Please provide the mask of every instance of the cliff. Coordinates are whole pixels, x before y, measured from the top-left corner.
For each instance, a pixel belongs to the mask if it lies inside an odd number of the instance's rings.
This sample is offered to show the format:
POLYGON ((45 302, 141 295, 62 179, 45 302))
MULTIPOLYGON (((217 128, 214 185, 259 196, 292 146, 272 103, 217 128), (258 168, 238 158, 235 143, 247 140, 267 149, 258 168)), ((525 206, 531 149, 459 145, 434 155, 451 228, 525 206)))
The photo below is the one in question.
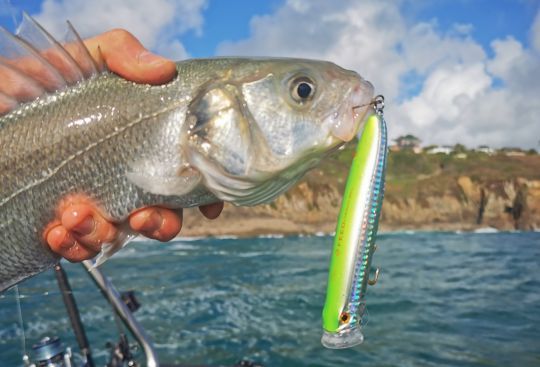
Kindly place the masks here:
MULTIPOLYGON (((381 231, 410 230, 461 230, 468 231, 480 228, 491 227, 501 230, 531 230, 540 229, 540 155, 532 155, 512 158, 502 154, 490 156, 483 153, 467 152, 465 158, 461 155, 443 155, 415 154, 411 152, 391 152, 389 156, 386 191, 382 214, 381 231)), ((299 184, 270 204, 249 208, 227 205, 219 218, 209 222, 194 210, 186 210, 182 236, 212 236, 236 235, 246 236, 259 234, 330 233, 334 231, 341 202, 341 196, 352 157, 353 147, 349 147, 328 159, 318 168, 309 173, 299 184)))

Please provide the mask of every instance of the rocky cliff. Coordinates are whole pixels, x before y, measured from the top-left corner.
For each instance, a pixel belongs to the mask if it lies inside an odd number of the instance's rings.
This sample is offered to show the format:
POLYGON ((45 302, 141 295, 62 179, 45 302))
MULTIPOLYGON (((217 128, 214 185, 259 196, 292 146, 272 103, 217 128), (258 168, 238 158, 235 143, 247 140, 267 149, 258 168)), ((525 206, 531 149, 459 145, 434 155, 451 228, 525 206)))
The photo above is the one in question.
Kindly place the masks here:
MULTIPOLYGON (((479 228, 492 227, 501 230, 531 230, 540 229, 540 156, 508 157, 503 155, 489 156, 479 153, 469 152, 465 158, 455 156, 415 154, 408 152, 392 152, 389 158, 385 199, 383 207, 381 231, 408 230, 473 230, 479 228)), ((205 219, 194 210, 186 211, 183 235, 193 236, 214 235, 239 235, 246 236, 258 234, 327 233, 334 231, 348 169, 353 151, 349 148, 325 162, 321 167, 311 172, 295 187, 270 204, 249 208, 242 208, 226 205, 224 212, 217 220, 209 221, 205 219)))

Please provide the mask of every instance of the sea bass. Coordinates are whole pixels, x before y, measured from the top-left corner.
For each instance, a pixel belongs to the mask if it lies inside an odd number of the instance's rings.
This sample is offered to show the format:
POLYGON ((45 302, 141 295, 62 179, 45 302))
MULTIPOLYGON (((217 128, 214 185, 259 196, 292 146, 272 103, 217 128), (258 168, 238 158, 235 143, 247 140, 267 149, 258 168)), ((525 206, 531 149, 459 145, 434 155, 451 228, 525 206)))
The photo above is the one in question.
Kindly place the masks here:
MULTIPOLYGON (((136 85, 102 69, 94 62, 73 30, 70 46, 63 47, 30 18, 26 17, 17 37, 4 32, 0 37, 0 70, 42 88, 46 92, 34 100, 20 103, 0 119, 0 291, 54 265, 59 260, 44 244, 42 233, 46 224, 53 220, 58 203, 69 194, 83 194, 93 200, 112 221, 120 223, 134 210, 141 207, 158 205, 173 208, 187 208, 223 200, 238 205, 255 205, 270 201, 293 185, 305 172, 313 167, 326 155, 354 137, 364 118, 373 95, 373 86, 354 72, 345 70, 329 62, 292 59, 217 58, 177 62, 177 77, 165 86, 136 85), (17 59, 30 59, 50 74, 59 78, 34 78, 18 66, 17 59), (81 53, 89 56, 81 62, 81 53)), ((13 102, 17 97, 0 94, 1 99, 13 102)))

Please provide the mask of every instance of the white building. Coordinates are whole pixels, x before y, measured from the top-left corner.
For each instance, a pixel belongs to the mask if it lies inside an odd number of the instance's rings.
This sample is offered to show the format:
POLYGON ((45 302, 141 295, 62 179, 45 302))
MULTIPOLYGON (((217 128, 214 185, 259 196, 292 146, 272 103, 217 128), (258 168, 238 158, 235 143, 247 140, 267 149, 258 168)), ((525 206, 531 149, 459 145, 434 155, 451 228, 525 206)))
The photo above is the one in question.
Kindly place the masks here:
POLYGON ((427 154, 439 154, 439 153, 448 155, 449 154, 453 152, 453 147, 447 146, 437 146, 426 150, 427 154))
POLYGON ((486 154, 491 155, 495 154, 495 150, 485 145, 480 145, 476 150, 476 151, 481 152, 486 154))

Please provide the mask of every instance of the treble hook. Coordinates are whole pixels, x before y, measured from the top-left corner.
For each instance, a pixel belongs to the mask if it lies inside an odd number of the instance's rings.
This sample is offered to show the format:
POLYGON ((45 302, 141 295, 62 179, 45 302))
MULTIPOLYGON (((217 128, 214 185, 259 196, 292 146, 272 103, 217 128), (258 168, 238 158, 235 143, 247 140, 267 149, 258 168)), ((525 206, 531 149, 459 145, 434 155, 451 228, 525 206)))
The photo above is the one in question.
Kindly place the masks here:
POLYGON ((376 268, 375 275, 374 274, 374 279, 368 279, 368 284, 372 286, 376 284, 379 278, 380 268, 376 268))

